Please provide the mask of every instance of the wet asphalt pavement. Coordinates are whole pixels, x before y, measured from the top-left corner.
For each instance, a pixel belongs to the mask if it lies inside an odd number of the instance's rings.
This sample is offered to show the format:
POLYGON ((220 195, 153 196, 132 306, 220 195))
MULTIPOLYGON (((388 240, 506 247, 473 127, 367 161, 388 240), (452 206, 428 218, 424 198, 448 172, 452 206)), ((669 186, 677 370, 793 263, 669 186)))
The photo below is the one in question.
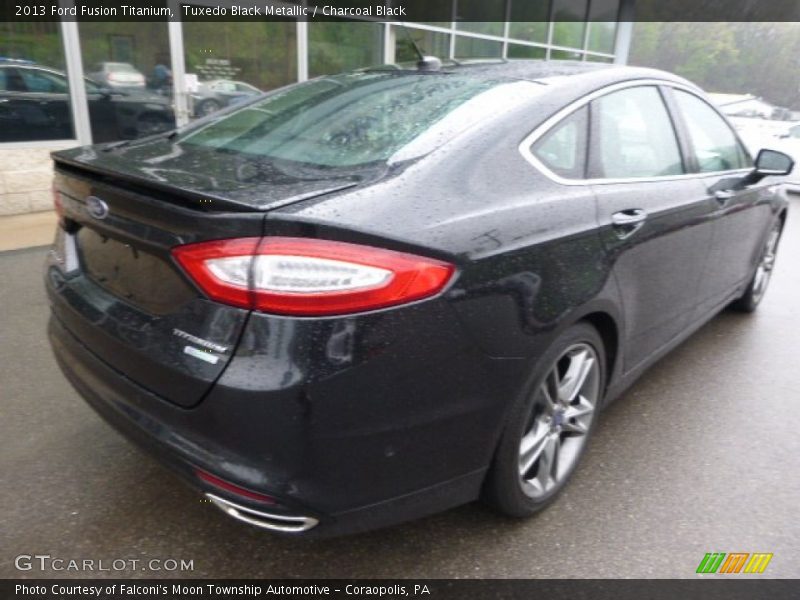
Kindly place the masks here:
POLYGON ((605 412, 581 467, 559 500, 536 518, 523 522, 504 519, 475 504, 401 526, 351 537, 317 541, 278 538, 228 519, 114 431, 90 410, 64 380, 50 353, 45 334, 48 309, 40 278, 44 248, 0 254, 0 565, 0 577, 108 575, 218 577, 521 577, 692 577, 705 552, 771 552, 775 554, 763 577, 800 577, 800 267, 800 197, 795 196, 771 288, 755 316, 724 312, 645 374, 641 380, 605 412), (13 558, 21 554, 44 554, 69 559, 192 559, 194 570, 181 573, 142 571, 95 573, 16 571, 13 558))

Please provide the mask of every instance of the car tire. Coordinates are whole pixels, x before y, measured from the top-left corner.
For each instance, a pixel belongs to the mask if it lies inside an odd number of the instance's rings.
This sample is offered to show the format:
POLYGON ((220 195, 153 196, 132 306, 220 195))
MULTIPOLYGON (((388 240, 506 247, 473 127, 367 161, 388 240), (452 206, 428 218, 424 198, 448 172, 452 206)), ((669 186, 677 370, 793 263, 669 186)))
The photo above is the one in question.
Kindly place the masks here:
POLYGON ((483 488, 482 499, 501 513, 513 517, 528 517, 546 507, 564 487, 581 458, 595 425, 605 390, 606 362, 604 344, 596 329, 586 322, 580 322, 567 330, 556 339, 538 363, 524 392, 511 409, 483 488))
POLYGON ((765 242, 754 274, 743 295, 731 303, 730 307, 738 312, 751 313, 755 311, 767 290, 776 258, 777 249, 782 230, 782 222, 778 221, 770 231, 765 242))
POLYGON ((209 115, 221 109, 222 105, 218 101, 209 99, 201 102, 197 105, 195 110, 197 117, 201 118, 209 115))

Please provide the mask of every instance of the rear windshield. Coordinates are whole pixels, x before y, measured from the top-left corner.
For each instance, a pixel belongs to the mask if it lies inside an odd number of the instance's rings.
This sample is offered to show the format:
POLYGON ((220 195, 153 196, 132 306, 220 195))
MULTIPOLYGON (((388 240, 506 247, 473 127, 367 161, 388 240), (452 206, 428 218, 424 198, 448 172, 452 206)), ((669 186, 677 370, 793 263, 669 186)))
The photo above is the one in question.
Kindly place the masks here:
POLYGON ((499 113, 539 92, 541 86, 531 82, 505 79, 488 80, 461 74, 425 74, 401 72, 363 72, 320 78, 275 92, 255 102, 183 131, 177 143, 325 167, 351 167, 419 155, 443 143, 460 130, 499 113))

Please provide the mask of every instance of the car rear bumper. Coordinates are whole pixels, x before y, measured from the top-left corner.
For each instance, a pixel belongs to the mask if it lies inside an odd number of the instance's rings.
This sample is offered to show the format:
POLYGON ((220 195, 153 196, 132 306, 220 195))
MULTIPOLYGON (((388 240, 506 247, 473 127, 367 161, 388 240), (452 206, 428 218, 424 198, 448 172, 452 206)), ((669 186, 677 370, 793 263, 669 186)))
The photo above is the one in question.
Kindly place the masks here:
MULTIPOLYGON (((454 352, 453 360, 465 361, 457 372, 438 371, 438 384, 426 376, 404 387, 405 368, 385 377, 395 377, 395 389, 382 388, 379 395, 362 373, 339 374, 314 382, 303 380, 267 391, 259 388, 257 377, 249 390, 231 386, 241 374, 228 372, 197 407, 186 409, 157 396, 108 365, 76 338, 54 315, 48 328, 51 344, 59 366, 73 386, 104 419, 178 473, 193 486, 223 502, 213 502, 223 509, 228 502, 242 509, 313 521, 313 526, 294 533, 321 536, 367 530, 430 514, 476 499, 498 435, 504 407, 502 388, 493 385, 515 361, 493 361, 469 352, 454 352), (240 487, 276 498, 277 504, 269 507, 206 483, 197 477, 197 468, 240 487), (497 363, 498 371, 487 372, 484 362, 497 363)), ((246 357, 240 357, 241 368, 247 368, 246 357)))

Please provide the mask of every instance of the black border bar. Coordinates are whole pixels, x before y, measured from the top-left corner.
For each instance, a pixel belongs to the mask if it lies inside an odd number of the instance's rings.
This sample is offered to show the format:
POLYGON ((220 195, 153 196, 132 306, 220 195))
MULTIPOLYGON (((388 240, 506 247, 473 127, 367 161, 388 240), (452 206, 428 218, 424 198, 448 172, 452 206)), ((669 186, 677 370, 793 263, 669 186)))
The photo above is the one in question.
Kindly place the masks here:
MULTIPOLYGON (((366 18, 383 21, 434 22, 470 22, 516 20, 526 20, 524 3, 545 2, 550 0, 485 0, 482 7, 473 1, 460 7, 454 0, 307 0, 303 1, 253 0, 1 0, 0 5, 0 21, 51 22, 60 20, 75 21, 142 21, 161 22, 171 20, 196 21, 268 21, 288 18, 310 21, 329 21, 344 18, 366 18), (233 7, 249 9, 244 15, 233 7), (124 6, 144 11, 125 11, 124 6), (506 11, 507 1, 511 2, 512 10, 506 11), (515 3, 520 3, 520 10, 514 10, 515 3), (198 10, 187 10, 183 6, 191 6, 198 10)), ((613 0, 588 0, 587 15, 571 15, 558 9, 559 0, 553 0, 553 20, 618 20, 670 22, 675 21, 716 22, 800 22, 800 0, 619 0, 619 15, 615 14, 613 0), (607 4, 611 10, 601 10, 607 4)))
POLYGON ((36 600, 76 600, 90 598, 105 600, 157 599, 174 600, 218 599, 225 600, 247 600, 271 598, 342 599, 389 599, 412 598, 438 600, 460 600, 476 598, 519 600, 686 600, 780 600, 797 597, 798 580, 765 579, 742 576, 727 578, 712 576, 697 579, 675 580, 597 580, 587 579, 565 580, 447 580, 443 579, 425 580, 402 579, 392 580, 328 580, 312 579, 280 580, 162 579, 140 580, 105 579, 20 579, 0 581, 0 596, 5 600, 31 599, 36 600))

